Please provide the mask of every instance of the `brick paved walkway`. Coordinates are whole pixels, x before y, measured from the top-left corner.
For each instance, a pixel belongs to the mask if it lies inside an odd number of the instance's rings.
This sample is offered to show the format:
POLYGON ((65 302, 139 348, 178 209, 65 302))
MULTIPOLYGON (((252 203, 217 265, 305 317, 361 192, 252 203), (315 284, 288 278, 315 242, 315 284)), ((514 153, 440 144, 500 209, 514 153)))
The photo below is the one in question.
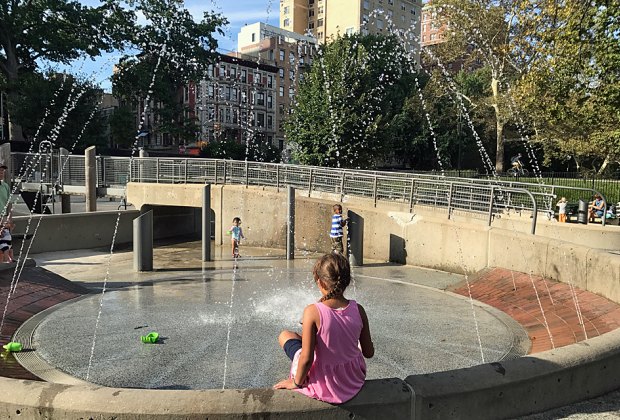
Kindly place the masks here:
MULTIPOLYGON (((532 343, 530 354, 568 345, 612 331, 620 326, 620 305, 593 293, 570 287, 570 285, 504 269, 487 269, 469 279, 473 299, 486 303, 504 312, 521 324, 528 334, 532 343), (576 308, 577 301, 583 323, 576 308)), ((465 296, 469 296, 467 285, 464 281, 451 290, 465 296)))
MULTIPOLYGON (((68 281, 57 275, 39 267, 25 267, 9 303, 3 327, 0 333, 0 344, 6 344, 21 324, 34 315, 46 309, 59 303, 87 293, 87 290, 68 281)), ((9 378, 38 380, 38 378, 23 368, 10 353, 2 352, 0 356, 0 375, 9 378)), ((0 271, 0 318, 4 310, 8 293, 14 272, 14 268, 3 264, 0 271)))

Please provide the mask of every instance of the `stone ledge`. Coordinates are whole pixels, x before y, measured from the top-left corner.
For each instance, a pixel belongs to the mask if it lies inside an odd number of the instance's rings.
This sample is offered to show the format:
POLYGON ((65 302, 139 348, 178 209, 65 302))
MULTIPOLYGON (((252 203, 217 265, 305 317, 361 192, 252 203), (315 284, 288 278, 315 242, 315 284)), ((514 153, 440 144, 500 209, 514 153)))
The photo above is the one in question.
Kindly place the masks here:
POLYGON ((369 419, 390 418, 399 419, 408 418, 411 413, 411 391, 404 381, 397 379, 368 380, 361 392, 352 400, 340 406, 331 405, 317 401, 291 391, 267 389, 179 391, 108 388, 93 386, 73 386, 0 378, 0 417, 26 419, 59 418, 127 419, 135 420, 150 419, 233 419, 268 418, 272 416, 286 420, 317 419, 339 419, 362 418, 369 419))

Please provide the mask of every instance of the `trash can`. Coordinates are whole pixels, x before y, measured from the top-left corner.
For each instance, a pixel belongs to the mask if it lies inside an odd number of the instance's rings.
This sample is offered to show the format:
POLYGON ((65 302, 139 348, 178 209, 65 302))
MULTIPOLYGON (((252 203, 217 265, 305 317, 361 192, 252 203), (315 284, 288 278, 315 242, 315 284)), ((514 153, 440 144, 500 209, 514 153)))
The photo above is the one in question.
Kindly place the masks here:
POLYGON ((581 200, 580 199, 578 205, 577 218, 577 222, 580 224, 587 224, 588 222, 588 202, 581 200))

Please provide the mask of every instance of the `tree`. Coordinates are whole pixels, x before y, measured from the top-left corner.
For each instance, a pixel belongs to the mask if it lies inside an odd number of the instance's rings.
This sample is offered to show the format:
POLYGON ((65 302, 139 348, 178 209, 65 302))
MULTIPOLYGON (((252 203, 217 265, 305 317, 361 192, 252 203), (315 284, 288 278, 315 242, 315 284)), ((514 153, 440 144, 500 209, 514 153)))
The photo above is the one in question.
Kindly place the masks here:
POLYGON ((506 90, 519 69, 512 50, 512 34, 517 18, 517 10, 513 0, 434 0, 433 6, 447 27, 445 43, 437 48, 436 52, 441 61, 449 62, 464 58, 468 61, 480 62, 490 70, 489 96, 478 103, 471 102, 472 105, 484 105, 493 108, 495 119, 496 149, 495 169, 501 173, 504 168, 504 129, 511 116, 507 103, 506 90))
POLYGON ((93 57, 98 55, 102 52, 121 47, 126 40, 131 39, 135 17, 133 12, 124 11, 116 0, 105 0, 100 7, 89 7, 81 5, 78 1, 56 0, 27 1, 23 0, 8 0, 0 3, 0 72, 5 82, 0 88, 7 91, 9 105, 10 139, 21 140, 21 131, 15 120, 12 109, 18 98, 21 77, 35 72, 41 59, 66 64, 84 54, 93 57))
POLYGON ((163 61, 162 71, 176 70, 174 77, 184 74, 191 78, 213 55, 218 42, 211 36, 225 20, 218 15, 205 13, 202 21, 197 24, 179 0, 103 0, 99 7, 89 7, 72 0, 40 0, 35 2, 23 0, 10 0, 0 3, 0 72, 4 80, 4 85, 0 87, 6 90, 9 98, 9 112, 11 124, 11 139, 20 139, 21 133, 14 120, 12 110, 20 94, 20 78, 37 70, 40 60, 67 64, 81 56, 97 57, 102 51, 125 50, 138 51, 138 57, 132 60, 128 54, 123 60, 121 70, 127 69, 129 62, 141 62, 149 59, 151 63, 163 61), (136 22, 138 13, 147 18, 147 24, 141 25, 136 22))
POLYGON ((23 133, 27 138, 33 138, 38 132, 38 139, 50 139, 56 147, 63 147, 69 150, 83 149, 85 145, 105 145, 103 120, 97 110, 102 90, 91 82, 79 79, 71 76, 50 72, 43 74, 35 72, 21 76, 19 82, 19 90, 21 94, 14 99, 12 111, 15 118, 20 121, 23 133), (58 104, 67 104, 67 106, 48 107, 53 100, 58 104))
POLYGON ((528 65, 521 77, 515 91, 521 109, 529 123, 535 139, 545 147, 547 160, 570 158, 577 169, 587 169, 601 173, 612 163, 620 163, 620 67, 620 0, 603 0, 583 1, 577 0, 549 1, 534 5, 531 1, 522 0, 518 2, 522 28, 518 47, 528 65))
POLYGON ((365 168, 374 166, 388 155, 391 143, 386 141, 388 129, 393 118, 401 109, 413 86, 413 77, 410 57, 395 36, 361 35, 357 34, 345 36, 321 47, 318 55, 300 85, 296 99, 296 104, 290 117, 285 123, 285 132, 288 140, 293 146, 293 157, 301 163, 324 166, 365 168))
POLYGON ((222 16, 205 13, 202 22, 196 23, 189 11, 181 7, 176 0, 154 0, 142 6, 142 11, 147 16, 152 17, 152 21, 143 27, 136 35, 136 42, 143 47, 139 55, 126 55, 120 61, 117 72, 113 77, 113 89, 115 96, 123 99, 127 102, 134 102, 143 98, 149 98, 145 106, 152 106, 156 121, 147 129, 172 136, 187 143, 193 142, 199 129, 196 119, 192 114, 193 110, 187 108, 179 98, 181 91, 188 83, 205 79, 207 67, 216 61, 215 49, 218 41, 212 36, 226 21, 222 16))

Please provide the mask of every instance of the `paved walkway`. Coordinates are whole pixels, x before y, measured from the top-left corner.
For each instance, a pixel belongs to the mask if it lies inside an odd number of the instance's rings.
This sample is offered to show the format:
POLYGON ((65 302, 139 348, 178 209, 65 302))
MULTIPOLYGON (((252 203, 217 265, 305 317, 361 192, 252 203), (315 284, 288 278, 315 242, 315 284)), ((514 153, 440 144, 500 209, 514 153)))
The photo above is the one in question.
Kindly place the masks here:
POLYGON ((568 345, 612 331, 620 326, 620 305, 593 293, 575 288, 568 284, 546 280, 541 277, 533 276, 504 269, 495 268, 479 273, 469 280, 470 288, 465 284, 461 284, 453 290, 467 297, 471 291, 472 298, 490 305, 509 315, 525 328, 532 343, 530 354, 568 345))
MULTIPOLYGON (((37 267, 26 267, 27 276, 17 282, 10 300, 7 306, 7 295, 14 281, 15 263, 10 264, 1 264, 0 269, 0 317, 6 306, 6 315, 0 336, 0 343, 4 344, 9 341, 17 329, 22 323, 36 314, 59 303, 72 299, 86 293, 86 289, 68 281, 59 276, 37 267)), ((21 379, 39 380, 39 378, 22 367, 10 353, 2 352, 0 362, 0 374, 6 377, 21 379)))

